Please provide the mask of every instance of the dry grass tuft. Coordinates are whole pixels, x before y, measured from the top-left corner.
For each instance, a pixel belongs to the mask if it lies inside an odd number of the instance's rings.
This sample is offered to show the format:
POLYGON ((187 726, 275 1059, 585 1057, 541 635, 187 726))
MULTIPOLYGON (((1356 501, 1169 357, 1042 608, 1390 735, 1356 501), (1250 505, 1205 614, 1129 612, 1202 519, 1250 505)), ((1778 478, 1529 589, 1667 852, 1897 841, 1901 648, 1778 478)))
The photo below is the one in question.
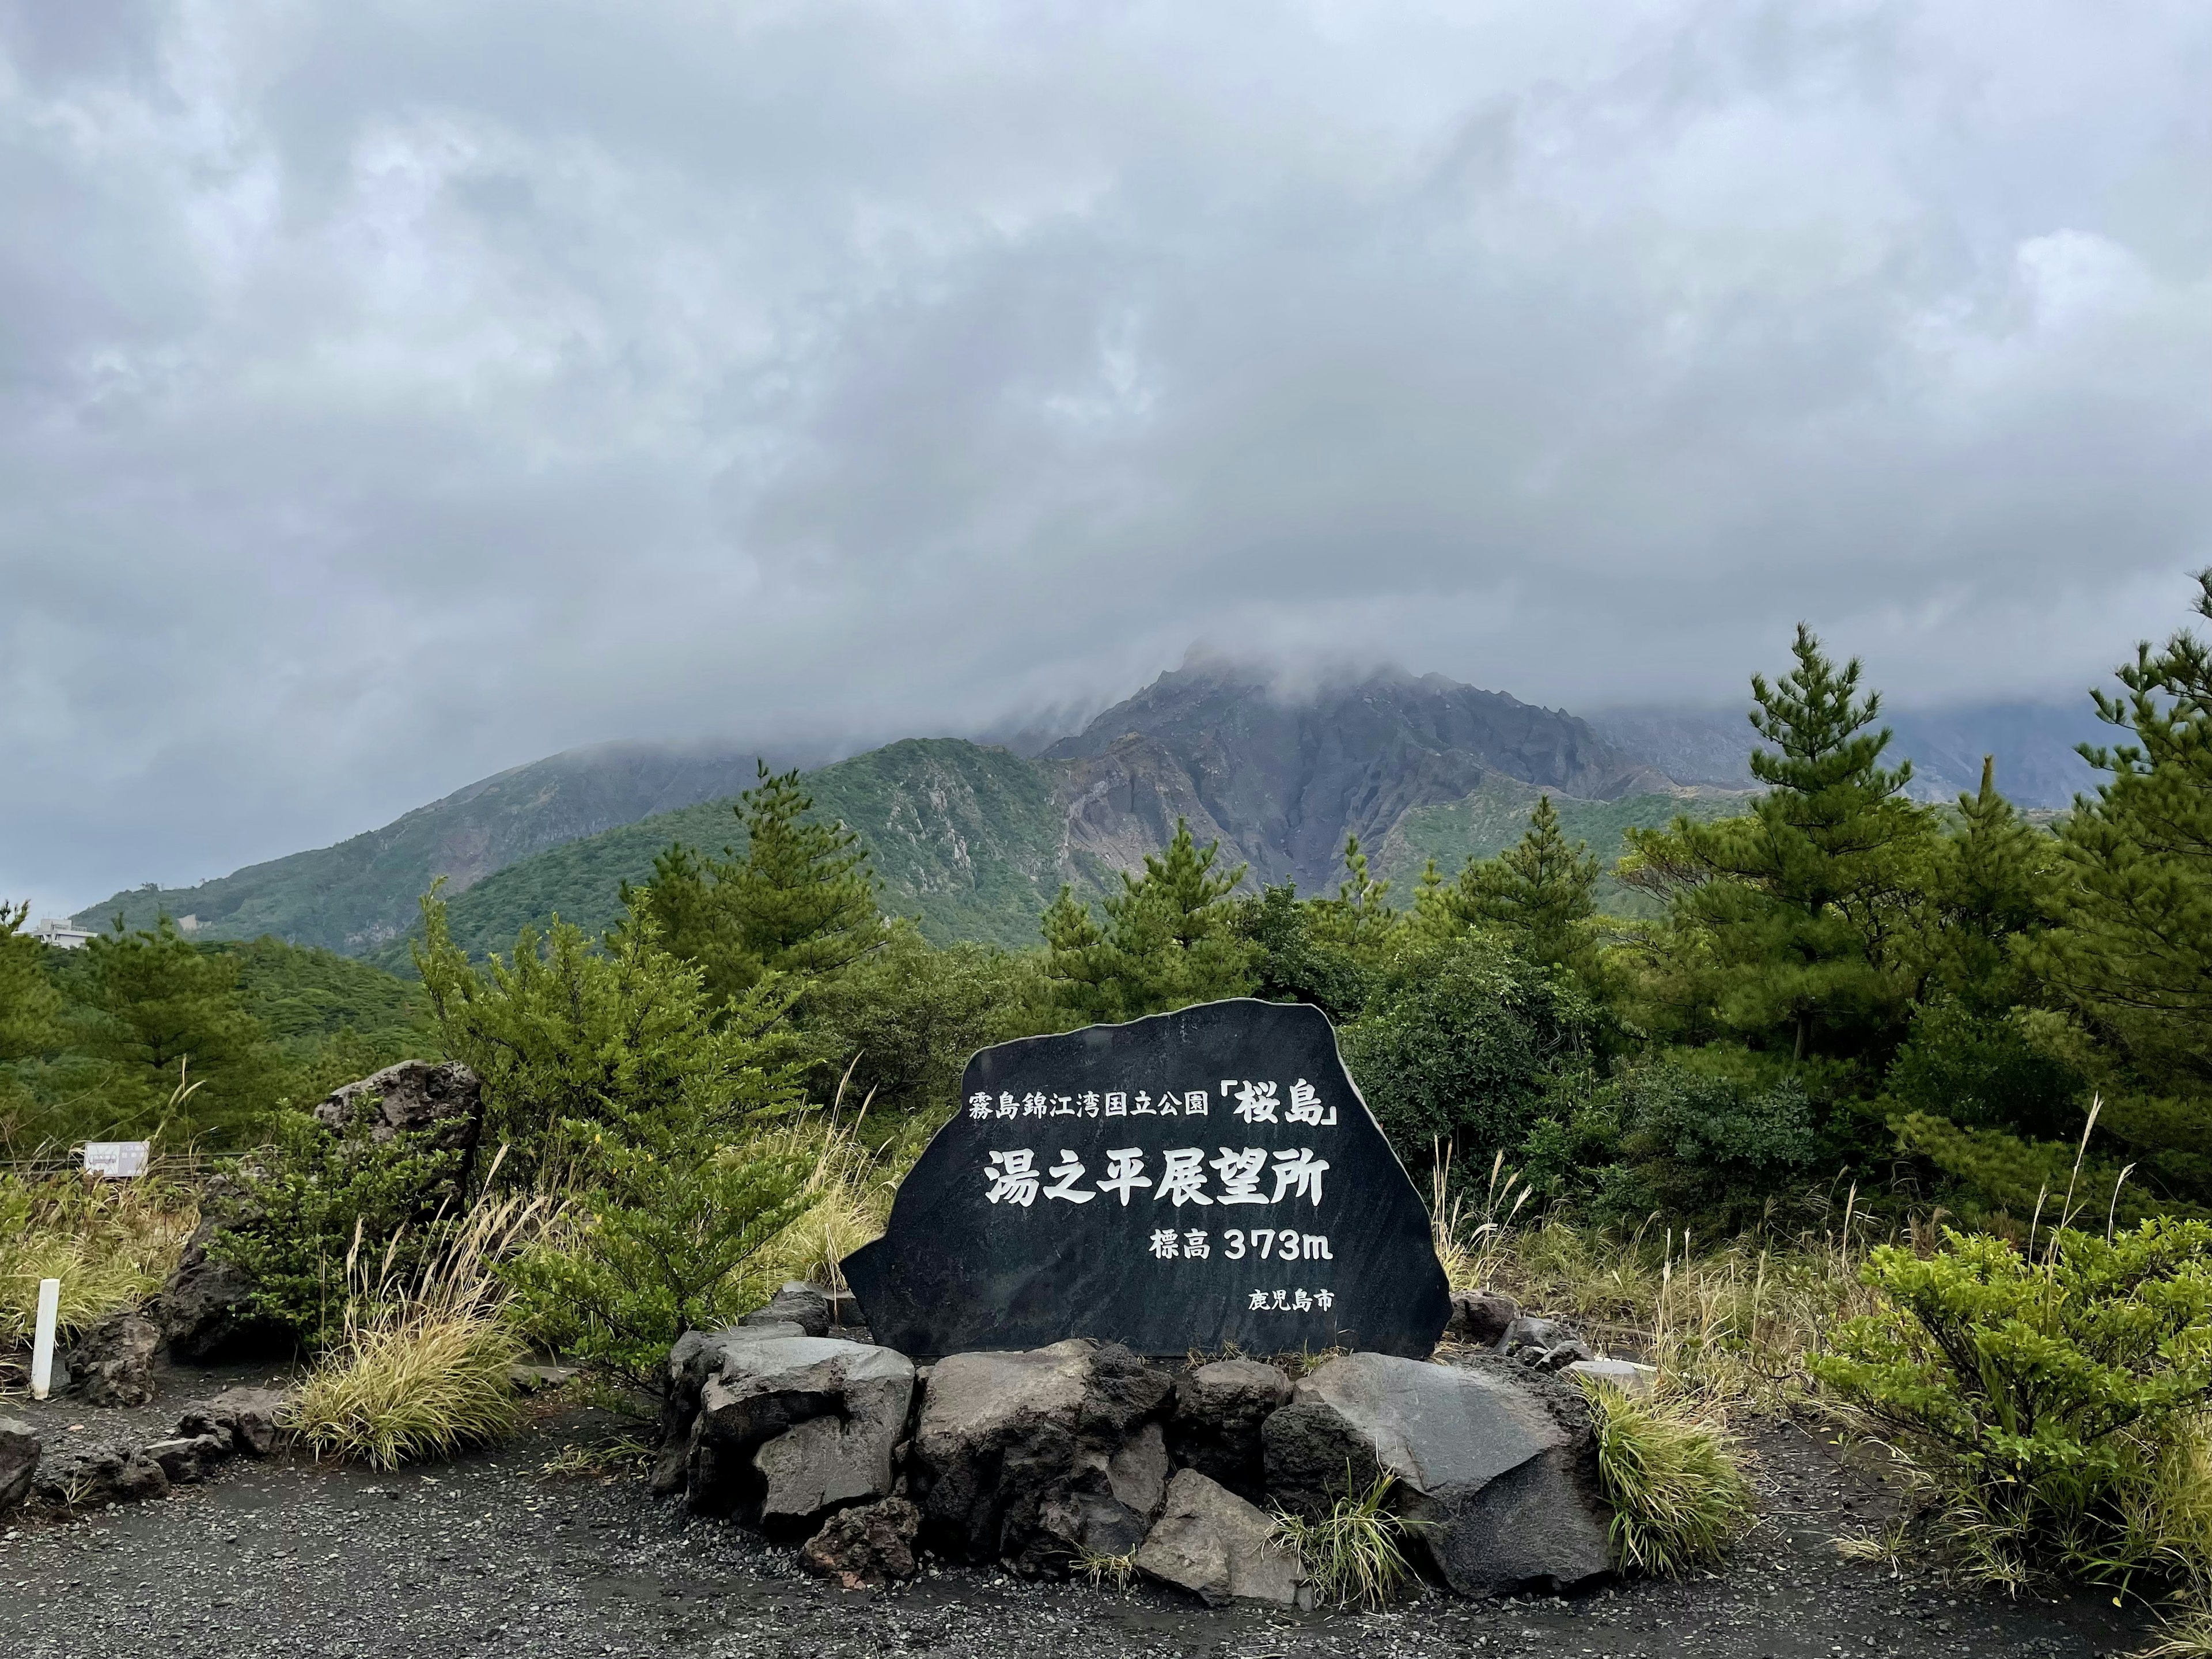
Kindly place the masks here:
POLYGON ((344 1337, 290 1401, 285 1425, 315 1452, 385 1469, 501 1438, 519 1426, 525 1413, 509 1378, 509 1368, 526 1350, 507 1315, 511 1295, 493 1268, 543 1228, 549 1218, 547 1200, 518 1198, 479 1202, 449 1248, 425 1264, 413 1282, 395 1285, 388 1279, 393 1246, 386 1247, 383 1273, 369 1276, 357 1236, 346 1266, 355 1293, 348 1306, 344 1337))
POLYGON ((33 1182, 0 1173, 0 1348, 30 1342, 39 1281, 48 1277, 61 1280, 59 1330, 67 1339, 112 1311, 137 1305, 159 1287, 173 1267, 198 1219, 197 1200, 189 1190, 155 1178, 115 1182, 67 1172, 33 1182))

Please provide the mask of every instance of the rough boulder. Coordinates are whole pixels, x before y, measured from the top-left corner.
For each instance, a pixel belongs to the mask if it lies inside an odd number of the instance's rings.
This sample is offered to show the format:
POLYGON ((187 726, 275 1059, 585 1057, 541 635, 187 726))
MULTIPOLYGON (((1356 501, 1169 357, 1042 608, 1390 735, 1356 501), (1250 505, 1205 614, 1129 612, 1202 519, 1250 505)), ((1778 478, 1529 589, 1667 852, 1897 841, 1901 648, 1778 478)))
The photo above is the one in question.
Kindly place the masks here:
MULTIPOLYGON (((915 1384, 915 1368, 904 1356, 879 1347, 803 1334, 782 1334, 772 1325, 686 1338, 672 1355, 672 1378, 684 1393, 696 1377, 696 1405, 683 1437, 682 1482, 689 1505, 698 1512, 735 1516, 773 1535, 804 1538, 836 1510, 891 1495, 894 1449, 903 1437, 915 1384)), ((666 1487, 676 1443, 671 1441, 659 1484, 666 1487)))
POLYGON ((1251 1600, 1285 1606, 1311 1606, 1312 1596, 1297 1551, 1273 1536, 1273 1520, 1258 1508, 1194 1469, 1178 1470, 1167 1488, 1162 1514, 1135 1554, 1135 1565, 1146 1574, 1193 1593, 1209 1605, 1222 1605, 1232 1600, 1251 1600))
POLYGON ((1285 1506, 1318 1515, 1350 1480, 1358 1488, 1385 1470, 1396 1477, 1395 1500, 1440 1577, 1456 1593, 1477 1597, 1534 1589, 1565 1591, 1588 1583, 1610 1571, 1609 1513, 1597 1491, 1595 1442, 1586 1404, 1572 1383, 1487 1357, 1449 1365, 1360 1352, 1330 1361, 1297 1384, 1291 1404, 1267 1418, 1264 1431, 1268 1489, 1285 1506))
POLYGON ((400 1062, 335 1090, 313 1109, 315 1118, 334 1134, 343 1134, 365 1122, 371 1140, 382 1145, 399 1133, 435 1129, 434 1144, 447 1151, 472 1152, 480 1133, 483 1110, 481 1080, 471 1068, 457 1062, 437 1063, 417 1060, 400 1062))
POLYGON ((915 1577, 918 1568, 914 1547, 920 1518, 912 1503, 896 1496, 868 1505, 843 1510, 832 1516, 801 1551, 801 1565, 809 1571, 834 1580, 847 1589, 880 1587, 892 1581, 915 1577))
POLYGON ((1273 1365, 1246 1358, 1234 1358, 1203 1364, 1177 1378, 1172 1417, 1168 1426, 1170 1446, 1178 1464, 1197 1471, 1244 1498, 1258 1501, 1265 1497, 1264 1448, 1261 1427, 1268 1415, 1291 1401, 1292 1385, 1285 1374, 1273 1365))
POLYGON ((0 1511, 4 1511, 20 1503, 30 1492, 37 1476, 42 1454, 42 1442, 32 1426, 15 1418, 0 1417, 0 1511))
POLYGON ((1002 1560, 1024 1573, 1059 1572, 1080 1553, 1126 1555, 1143 1542, 1164 1497, 1170 1464, 1159 1419, 1172 1394, 1171 1377, 1118 1346, 1073 1338, 1042 1349, 1019 1352, 973 1352, 948 1356, 929 1370, 907 1467, 910 1487, 921 1514, 923 1541, 941 1555, 975 1561, 1002 1560))
POLYGON ((69 1352, 68 1363, 71 1386, 90 1406, 133 1407, 149 1404, 157 1390, 152 1374, 153 1359, 161 1340, 161 1327, 133 1308, 108 1314, 88 1328, 69 1352))

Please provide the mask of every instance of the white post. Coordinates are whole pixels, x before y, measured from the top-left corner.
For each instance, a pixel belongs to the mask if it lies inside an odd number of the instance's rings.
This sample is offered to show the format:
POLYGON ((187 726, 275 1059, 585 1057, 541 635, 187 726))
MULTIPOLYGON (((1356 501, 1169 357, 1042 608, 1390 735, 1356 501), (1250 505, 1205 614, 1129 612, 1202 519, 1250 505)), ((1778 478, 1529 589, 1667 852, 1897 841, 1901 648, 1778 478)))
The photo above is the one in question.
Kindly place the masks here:
POLYGON ((60 1282, 58 1279, 45 1279, 40 1281, 36 1311, 32 1376, 33 1398, 42 1401, 47 1398, 51 1384, 58 1317, 60 1282))

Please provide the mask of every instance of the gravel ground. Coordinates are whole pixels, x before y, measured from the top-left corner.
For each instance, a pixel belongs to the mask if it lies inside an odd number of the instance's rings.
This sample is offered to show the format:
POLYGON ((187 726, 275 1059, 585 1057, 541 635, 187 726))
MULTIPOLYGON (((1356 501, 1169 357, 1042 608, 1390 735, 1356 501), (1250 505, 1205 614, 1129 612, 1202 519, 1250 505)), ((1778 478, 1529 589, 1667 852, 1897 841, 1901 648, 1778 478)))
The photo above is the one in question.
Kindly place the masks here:
MULTIPOLYGON (((1292 1659, 1292 1656, 1711 1656, 1716 1659, 2030 1655, 2072 1659, 2124 1654, 2142 1644, 2142 1626, 2098 1600, 2010 1601, 1916 1569, 1841 1561, 1835 1536, 1879 1523, 1891 1503, 1881 1482, 1800 1428, 1773 1428, 1754 1439, 1766 1513, 1722 1577, 1631 1584, 1583 1599, 1467 1604, 1433 1594, 1384 1615, 1208 1610, 1157 1589, 1024 1583, 992 1572, 942 1569, 892 1594, 839 1592, 799 1573, 794 1554, 648 1497, 638 1474, 575 1480, 542 1472, 561 1449, 613 1433, 604 1412, 550 1407, 531 1431, 496 1453, 390 1477, 287 1458, 230 1464, 210 1483, 65 1522, 11 1516, 0 1540, 0 1653, 19 1659, 103 1659, 127 1652, 184 1656, 726 1655, 751 1659, 891 1654, 1202 1656, 1206 1659, 1292 1659)), ((41 1427, 106 1436, 84 1413, 44 1408, 41 1427)), ((163 1405, 137 1417, 173 1422, 185 1395, 163 1405)))

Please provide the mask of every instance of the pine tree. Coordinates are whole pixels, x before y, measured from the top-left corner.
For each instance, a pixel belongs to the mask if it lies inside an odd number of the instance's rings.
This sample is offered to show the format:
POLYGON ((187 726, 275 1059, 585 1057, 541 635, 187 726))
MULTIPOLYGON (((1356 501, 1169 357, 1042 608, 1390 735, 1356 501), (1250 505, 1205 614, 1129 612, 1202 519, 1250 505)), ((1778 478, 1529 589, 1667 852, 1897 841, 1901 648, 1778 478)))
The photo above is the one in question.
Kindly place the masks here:
POLYGON ((794 771, 772 775, 763 762, 756 787, 744 794, 733 810, 748 836, 743 858, 726 846, 723 858, 702 857, 679 843, 656 857, 653 879, 641 889, 624 884, 622 896, 635 915, 649 921, 664 950, 699 967, 708 994, 719 1002, 742 996, 767 972, 833 975, 883 940, 883 927, 867 850, 854 830, 811 821, 812 803, 794 771))
POLYGON ((1796 665, 1777 684, 1754 675, 1753 727, 1771 747, 1754 750, 1750 769, 1768 787, 1747 816, 1701 824, 1680 817, 1668 831, 1630 831, 1630 874, 1673 897, 1671 949, 1682 959, 1657 974, 1705 1007, 1673 1010, 1674 1022, 1688 1029, 1707 1018, 1755 1042, 1781 1042, 1800 1060, 1817 1053, 1883 1052, 1900 1036, 1914 986, 1908 957, 1924 892, 1934 831, 1929 813, 1901 797, 1911 766, 1881 763, 1893 733, 1877 727, 1879 694, 1858 695, 1862 668, 1855 659, 1838 670, 1802 623, 1792 647, 1796 665))
POLYGON ((1346 873, 1334 897, 1313 901, 1311 907, 1314 936, 1318 942, 1342 950, 1363 965, 1372 966, 1385 959, 1399 935, 1406 919, 1387 902, 1391 882, 1371 876, 1368 858, 1356 834, 1348 836, 1343 855, 1346 873))
POLYGON ((1490 860, 1470 860, 1444 903, 1460 918, 1493 927, 1527 960, 1538 964, 1575 967, 1588 974, 1594 963, 1588 924, 1595 913, 1594 892, 1601 868, 1583 842, 1568 844, 1548 794, 1541 795, 1520 842, 1490 860))
POLYGON ((63 1000, 45 971, 46 946, 36 938, 21 931, 27 916, 28 904, 9 905, 0 902, 0 1064, 39 1054, 55 1044, 63 1000))
POLYGON ((1101 927, 1065 888, 1042 922, 1048 948, 1044 979, 1054 1004, 1062 1016, 1079 1023, 1123 1020, 1249 991, 1253 947, 1240 933, 1229 896, 1243 877, 1243 867, 1225 875, 1214 873, 1219 843, 1197 848, 1185 821, 1179 819, 1176 834, 1164 853, 1146 855, 1143 877, 1121 874, 1122 891, 1104 900, 1105 924, 1101 927))
POLYGON ((88 941, 86 977, 88 1006, 76 1018, 73 1047, 106 1065, 110 1106, 115 1130, 149 1133, 158 1127, 179 1140, 201 1136, 234 1141, 251 1133, 256 1122, 272 1108, 283 1075, 266 1030, 247 1011, 237 986, 239 964, 232 955, 200 951, 181 935, 171 920, 162 916, 154 929, 125 933, 121 927, 88 941), (166 1112, 171 1097, 186 1079, 199 1085, 171 1117, 166 1112))
MULTIPOLYGON (((2100 717, 2130 734, 2134 741, 2105 748, 2084 745, 2084 758, 2111 775, 2094 800, 2078 802, 2060 836, 2069 884, 2064 919, 2041 963, 2081 1006, 2114 1032, 2139 1062, 2158 1073, 2212 1081, 2212 647, 2185 631, 2172 635, 2162 651, 2142 644, 2136 662, 2118 671, 2125 695, 2094 694, 2100 717)), ((2199 574, 2198 613, 2212 619, 2212 568, 2199 574)))
POLYGON ((2024 821, 1995 785, 1993 757, 1985 757, 1978 792, 1958 797, 1959 826, 1942 844, 1935 877, 1927 956, 1930 988, 1953 996, 1978 1014, 1995 1013, 2032 998, 2031 977, 2024 953, 2054 920, 2057 896, 2056 841, 2024 821))

